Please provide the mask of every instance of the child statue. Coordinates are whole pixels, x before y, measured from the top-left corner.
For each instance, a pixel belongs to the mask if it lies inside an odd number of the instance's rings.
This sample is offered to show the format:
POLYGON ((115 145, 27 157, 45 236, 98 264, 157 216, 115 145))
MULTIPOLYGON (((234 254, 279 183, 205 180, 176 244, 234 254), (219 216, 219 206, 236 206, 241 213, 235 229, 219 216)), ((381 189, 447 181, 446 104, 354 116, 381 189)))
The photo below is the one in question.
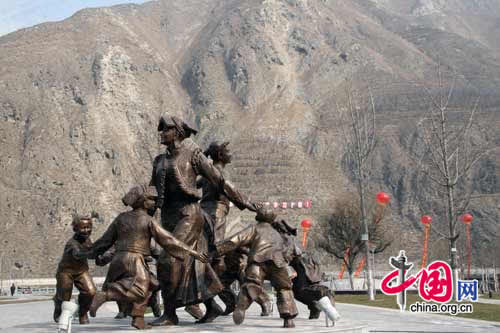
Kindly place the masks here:
POLYGON ((157 195, 156 189, 151 186, 136 186, 131 189, 122 200, 126 206, 131 206, 133 210, 122 213, 115 219, 100 239, 95 242, 93 249, 96 256, 102 254, 114 245, 115 253, 111 262, 104 286, 104 290, 96 295, 90 309, 91 316, 95 316, 98 308, 106 301, 114 301, 132 303, 132 326, 138 329, 145 329, 151 327, 144 322, 144 313, 152 293, 152 287, 159 284, 144 259, 151 254, 151 238, 167 252, 174 252, 182 260, 189 255, 202 262, 208 262, 207 254, 201 254, 191 249, 184 243, 178 240, 170 233, 154 222, 148 212, 151 208, 155 207, 157 195))
POLYGON ((53 299, 55 307, 53 314, 54 321, 57 322, 61 314, 63 301, 70 301, 74 284, 79 291, 78 301, 79 305, 79 324, 88 324, 89 321, 87 313, 97 290, 89 273, 89 268, 87 258, 91 257, 91 251, 92 244, 90 237, 92 230, 92 219, 88 216, 75 216, 72 221, 72 225, 74 233, 73 237, 66 243, 62 257, 59 263, 56 275, 57 284, 56 285, 56 294, 53 299))

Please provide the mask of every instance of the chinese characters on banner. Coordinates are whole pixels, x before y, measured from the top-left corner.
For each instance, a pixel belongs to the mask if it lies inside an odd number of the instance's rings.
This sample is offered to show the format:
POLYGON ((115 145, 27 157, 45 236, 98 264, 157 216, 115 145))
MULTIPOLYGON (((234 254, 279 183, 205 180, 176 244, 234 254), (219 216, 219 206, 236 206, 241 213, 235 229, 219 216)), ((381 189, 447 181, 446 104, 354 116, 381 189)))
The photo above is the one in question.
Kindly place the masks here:
MULTIPOLYGON (((290 202, 286 201, 280 202, 275 201, 273 202, 268 202, 270 201, 263 202, 263 205, 267 207, 271 207, 275 209, 310 209, 312 206, 312 201, 310 200, 303 200, 305 201, 290 202)), ((234 207, 234 203, 230 202, 230 207, 234 207)))
POLYGON ((297 202, 292 201, 288 202, 288 201, 279 202, 275 201, 271 203, 272 202, 264 202, 265 207, 266 206, 271 206, 275 209, 279 209, 277 208, 284 209, 310 209, 312 206, 312 201, 310 200, 306 200, 302 201, 295 201, 297 202))

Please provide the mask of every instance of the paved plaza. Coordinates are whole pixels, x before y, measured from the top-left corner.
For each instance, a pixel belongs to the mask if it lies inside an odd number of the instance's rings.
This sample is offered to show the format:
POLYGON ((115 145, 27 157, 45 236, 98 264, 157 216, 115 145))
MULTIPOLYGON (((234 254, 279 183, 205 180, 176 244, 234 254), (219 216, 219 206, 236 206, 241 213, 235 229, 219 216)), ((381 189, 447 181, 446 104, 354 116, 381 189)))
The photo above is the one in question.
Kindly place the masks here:
MULTIPOLYGON (((465 332, 469 333, 484 332, 500 332, 500 323, 465 319, 439 315, 425 314, 400 313, 399 311, 358 305, 338 304, 338 309, 342 316, 342 320, 333 327, 326 327, 323 315, 317 320, 307 320, 308 311, 306 307, 298 303, 300 313, 295 322, 297 327, 293 329, 281 329, 282 322, 276 311, 269 317, 260 317, 260 308, 255 304, 249 309, 245 322, 240 326, 234 326, 231 316, 218 318, 215 323, 199 325, 195 325, 193 319, 183 310, 179 308, 180 326, 167 328, 163 327, 156 327, 148 332, 177 332, 181 333, 194 332, 232 332, 255 333, 292 331, 297 333, 310 332, 324 333, 331 332, 371 333, 394 332, 465 332)), ((52 301, 40 301, 28 303, 0 304, 0 333, 32 332, 34 333, 57 332, 56 324, 51 321, 53 306, 52 301)), ((130 319, 117 320, 113 319, 117 309, 114 303, 107 303, 99 310, 97 318, 91 318, 91 325, 80 326, 74 321, 73 332, 104 332, 109 333, 130 332, 137 331, 129 326, 130 319)), ((151 316, 147 320, 154 320, 151 316)))

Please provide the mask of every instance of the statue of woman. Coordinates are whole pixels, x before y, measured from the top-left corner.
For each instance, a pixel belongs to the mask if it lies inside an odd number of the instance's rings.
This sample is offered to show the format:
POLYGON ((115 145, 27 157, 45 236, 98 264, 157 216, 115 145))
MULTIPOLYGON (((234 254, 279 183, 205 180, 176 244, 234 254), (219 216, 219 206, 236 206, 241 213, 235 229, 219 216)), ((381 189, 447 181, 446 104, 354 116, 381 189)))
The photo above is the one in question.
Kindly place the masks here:
MULTIPOLYGON (((204 252, 208 250, 210 219, 203 211, 199 203, 202 197, 200 189, 197 188, 196 179, 201 176, 214 186, 240 209, 248 209, 255 211, 255 205, 235 188, 208 159, 201 150, 189 137, 196 134, 197 130, 186 122, 174 116, 166 115, 160 118, 158 129, 160 133, 161 143, 167 147, 166 152, 157 156, 154 161, 152 177, 150 184, 156 186, 158 193, 157 207, 161 209, 161 222, 164 228, 173 233, 176 238, 182 241, 195 250, 204 252)), ((151 324, 156 326, 173 325, 178 325, 178 319, 175 308, 203 302, 207 310, 202 322, 212 321, 216 317, 222 313, 213 298, 224 288, 211 264, 196 261, 189 257, 182 259, 174 253, 163 252, 158 262, 158 274, 165 306, 163 315, 151 324)))

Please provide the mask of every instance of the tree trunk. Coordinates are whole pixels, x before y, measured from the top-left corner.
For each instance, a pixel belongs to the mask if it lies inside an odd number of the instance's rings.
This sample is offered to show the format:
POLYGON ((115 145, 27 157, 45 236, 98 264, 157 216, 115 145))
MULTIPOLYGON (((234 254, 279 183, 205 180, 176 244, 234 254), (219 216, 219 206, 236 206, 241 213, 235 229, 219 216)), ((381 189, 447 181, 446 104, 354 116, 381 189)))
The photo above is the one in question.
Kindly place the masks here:
MULTIPOLYGON (((450 253, 450 265, 452 270, 453 282, 453 286, 457 285, 458 276, 457 261, 456 257, 457 253, 456 245, 457 241, 455 237, 456 233, 456 228, 454 192, 454 188, 455 184, 452 179, 448 162, 448 142, 446 124, 446 119, 443 106, 440 111, 441 113, 441 147, 443 159, 443 165, 444 177, 446 181, 447 207, 447 217, 449 225, 450 253)), ((454 293, 453 298, 456 299, 457 289, 453 288, 454 293)))
POLYGON ((490 290, 490 271, 488 267, 485 267, 486 279, 486 292, 489 292, 490 290))
POLYGON ((494 265, 494 290, 496 293, 499 292, 499 283, 497 273, 496 265, 494 265))
POLYGON ((489 271, 488 267, 484 267, 485 273, 486 289, 486 293, 489 293, 490 288, 489 285, 489 271))
MULTIPOLYGON (((456 285, 457 287, 458 275, 458 271, 456 261, 457 250, 456 247, 457 239, 452 236, 451 236, 450 243, 450 265, 452 270, 453 288, 453 298, 456 299, 457 294, 456 285)), ((454 234, 454 230, 455 228, 451 226, 451 222, 450 224, 450 235, 455 235, 454 234)))
POLYGON ((464 268, 464 252, 462 248, 461 250, 461 254, 459 262, 460 270, 460 275, 459 273, 460 279, 465 280, 466 278, 465 272, 466 272, 464 268))
POLYGON ((364 187, 363 180, 364 174, 360 166, 360 169, 358 183, 359 191, 360 195, 361 217, 363 225, 364 234, 366 235, 365 246, 365 250, 367 273, 367 291, 369 298, 369 300, 374 301, 375 299, 375 294, 373 288, 373 273, 371 263, 369 259, 370 258, 369 243, 369 231, 368 224, 366 218, 366 213, 364 195, 365 197, 364 191, 364 187))
POLYGON ((0 258, 0 291, 3 291, 3 277, 4 279, 3 274, 3 260, 4 254, 2 254, 2 256, 0 258))
POLYGON ((351 290, 354 290, 353 272, 352 271, 348 271, 349 282, 350 284, 351 290))
POLYGON ((481 276, 482 284, 481 293, 484 294, 486 293, 486 289, 485 272, 484 267, 483 265, 481 272, 481 276))

